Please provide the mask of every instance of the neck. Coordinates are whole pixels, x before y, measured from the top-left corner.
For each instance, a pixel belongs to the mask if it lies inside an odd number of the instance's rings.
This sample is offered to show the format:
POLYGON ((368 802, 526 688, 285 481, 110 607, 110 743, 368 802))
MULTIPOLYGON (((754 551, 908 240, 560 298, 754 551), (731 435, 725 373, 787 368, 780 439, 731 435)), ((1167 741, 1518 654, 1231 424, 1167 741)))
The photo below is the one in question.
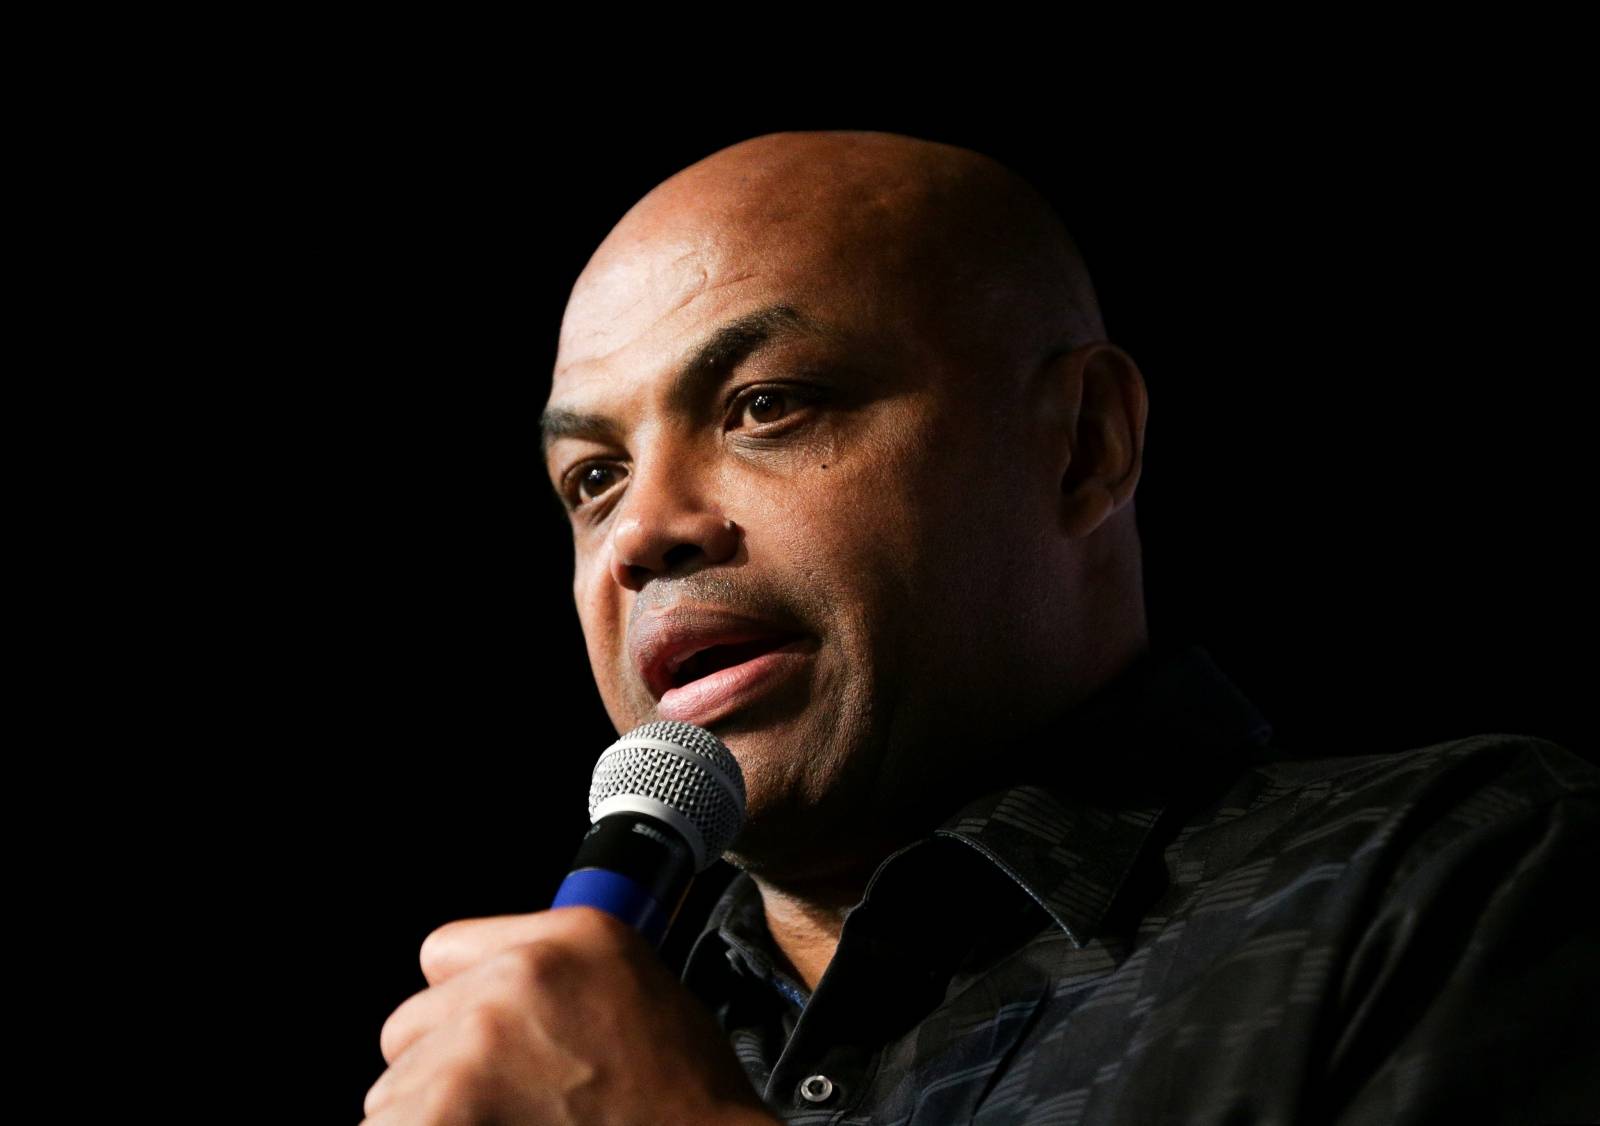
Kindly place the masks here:
POLYGON ((752 879, 761 893, 766 921, 775 946, 787 964, 783 968, 814 991, 836 952, 846 913, 862 898, 873 869, 868 867, 803 882, 777 881, 752 873, 752 879))

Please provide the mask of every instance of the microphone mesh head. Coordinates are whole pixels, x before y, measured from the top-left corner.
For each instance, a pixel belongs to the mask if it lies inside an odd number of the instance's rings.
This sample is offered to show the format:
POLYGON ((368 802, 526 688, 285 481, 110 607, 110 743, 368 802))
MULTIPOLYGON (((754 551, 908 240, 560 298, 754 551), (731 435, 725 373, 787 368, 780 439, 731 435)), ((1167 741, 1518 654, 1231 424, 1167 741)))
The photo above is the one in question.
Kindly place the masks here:
POLYGON ((731 752, 709 731, 691 724, 673 721, 657 721, 635 728, 603 751, 592 774, 588 808, 592 821, 605 814, 597 812, 605 802, 633 797, 655 800, 675 811, 702 839, 688 842, 697 853, 698 867, 702 869, 722 854, 743 826, 746 796, 741 768, 731 752))

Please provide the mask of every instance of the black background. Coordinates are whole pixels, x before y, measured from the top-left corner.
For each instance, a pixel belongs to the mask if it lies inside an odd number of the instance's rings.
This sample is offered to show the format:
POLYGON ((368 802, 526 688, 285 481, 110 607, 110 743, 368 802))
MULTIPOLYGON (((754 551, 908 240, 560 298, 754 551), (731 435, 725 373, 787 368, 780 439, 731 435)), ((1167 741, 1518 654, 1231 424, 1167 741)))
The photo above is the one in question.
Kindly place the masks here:
POLYGON ((1576 170, 1576 115, 1559 90, 1464 74, 1428 82, 1395 73, 1381 89, 1357 74, 1295 88, 1191 86, 1148 105, 1053 90, 1015 105, 916 104, 831 110, 669 111, 582 120, 553 108, 479 113, 472 101, 387 103, 346 97, 253 171, 248 251, 264 267, 242 297, 249 364, 216 442, 251 467, 228 485, 230 509, 250 514, 207 558, 227 669, 210 672, 218 712, 248 716, 247 743, 272 763, 261 784, 278 799, 270 890, 295 907, 296 942, 312 946, 316 967, 290 1005, 316 1004, 297 1032, 296 1059, 332 1085, 331 1116, 358 1120, 361 1095, 382 1070, 377 1031, 393 1007, 424 986, 415 957, 424 935, 448 920, 546 907, 583 830, 585 786, 595 755, 614 737, 594 690, 570 593, 570 536, 543 479, 535 437, 566 294, 589 253, 632 202, 677 169, 748 135, 793 128, 878 128, 979 148, 1029 177, 1055 201, 1088 259, 1111 336, 1138 360, 1151 393, 1146 458, 1138 493, 1152 632, 1198 639, 1274 723, 1280 745, 1302 753, 1378 753, 1489 731, 1535 733, 1592 754, 1580 676, 1589 669, 1587 383, 1593 368, 1576 274, 1589 268, 1576 170))

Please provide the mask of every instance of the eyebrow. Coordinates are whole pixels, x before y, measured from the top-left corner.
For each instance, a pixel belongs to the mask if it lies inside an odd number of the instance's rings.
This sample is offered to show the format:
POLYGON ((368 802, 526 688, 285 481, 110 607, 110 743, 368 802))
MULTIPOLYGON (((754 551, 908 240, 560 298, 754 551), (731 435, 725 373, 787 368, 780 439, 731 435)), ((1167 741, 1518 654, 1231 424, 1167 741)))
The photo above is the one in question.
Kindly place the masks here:
MULTIPOLYGON (((762 348, 782 338, 797 335, 829 337, 833 334, 791 305, 778 303, 738 317, 717 328, 680 366, 667 392, 668 401, 675 403, 690 402, 701 396, 730 370, 762 348)), ((540 417, 541 449, 545 457, 554 441, 568 437, 603 437, 613 435, 618 427, 606 416, 550 407, 540 417)))

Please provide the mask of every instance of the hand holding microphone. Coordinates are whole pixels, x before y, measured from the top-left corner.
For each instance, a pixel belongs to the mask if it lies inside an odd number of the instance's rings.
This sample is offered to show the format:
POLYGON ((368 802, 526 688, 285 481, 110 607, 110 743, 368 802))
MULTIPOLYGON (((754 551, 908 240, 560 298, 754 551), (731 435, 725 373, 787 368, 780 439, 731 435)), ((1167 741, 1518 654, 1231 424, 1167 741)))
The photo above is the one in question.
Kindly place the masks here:
POLYGON ((606 749, 595 769, 590 794, 591 827, 550 911, 460 920, 434 930, 423 943, 420 961, 430 986, 396 1008, 381 1030, 380 1047, 389 1066, 366 1096, 364 1126, 492 1121, 514 1123, 613 1121, 695 1123, 710 1126, 770 1126, 777 1121, 765 1108, 711 1014, 662 964, 654 948, 677 912, 692 876, 716 860, 738 832, 744 815, 744 786, 736 760, 712 734, 692 725, 662 722, 639 727, 606 749))

